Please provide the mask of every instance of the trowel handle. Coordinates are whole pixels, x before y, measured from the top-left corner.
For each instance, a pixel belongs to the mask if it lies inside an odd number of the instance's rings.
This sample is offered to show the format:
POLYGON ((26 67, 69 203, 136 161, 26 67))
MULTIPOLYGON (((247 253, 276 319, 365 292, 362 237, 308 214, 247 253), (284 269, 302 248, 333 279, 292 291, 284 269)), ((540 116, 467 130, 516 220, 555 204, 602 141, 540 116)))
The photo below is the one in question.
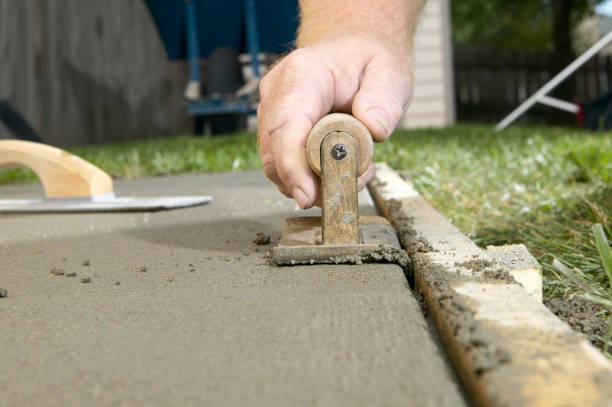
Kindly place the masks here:
POLYGON ((113 193, 113 186, 111 176, 92 164, 76 156, 58 148, 43 144, 34 142, 15 140, 1 140, 0 145, 0 167, 26 166, 33 170, 42 182, 47 198, 62 198, 89 197, 101 195, 107 195, 113 193))
POLYGON ((321 144, 324 138, 328 135, 335 132, 343 132, 349 134, 356 140, 358 147, 358 175, 362 175, 367 169, 372 161, 373 149, 373 143, 372 138, 367 128, 358 120, 351 115, 342 113, 333 113, 325 116, 315 124, 308 137, 306 147, 306 153, 308 162, 311 168, 317 175, 321 175, 321 144))

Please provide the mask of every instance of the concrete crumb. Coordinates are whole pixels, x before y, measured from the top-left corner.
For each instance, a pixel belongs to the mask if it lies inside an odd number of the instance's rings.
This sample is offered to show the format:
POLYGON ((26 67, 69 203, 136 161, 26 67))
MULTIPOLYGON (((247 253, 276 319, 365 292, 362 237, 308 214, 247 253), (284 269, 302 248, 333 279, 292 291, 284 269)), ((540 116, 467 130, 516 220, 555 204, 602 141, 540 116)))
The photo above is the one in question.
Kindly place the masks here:
POLYGON ((169 276, 167 279, 168 282, 172 282, 174 281, 174 277, 173 276, 169 276))
POLYGON ((64 274, 66 275, 64 276, 69 277, 76 277, 77 273, 75 272, 69 272, 64 274))
POLYGON ((90 264, 90 262, 87 258, 86 260, 82 260, 84 261, 80 264, 83 266, 89 266, 90 264))
POLYGON ((252 241, 257 245, 265 245, 269 243, 270 241, 270 235, 265 234, 262 232, 257 232, 255 239, 252 241))
POLYGON ((242 255, 244 256, 248 256, 250 255, 250 251, 247 249, 246 249, 242 251, 242 255))
POLYGON ((60 276, 65 274, 65 271, 62 269, 53 267, 50 271, 51 274, 56 276, 60 276))
POLYGON ((81 283, 85 284, 90 283, 91 283, 92 279, 91 277, 85 277, 81 278, 81 283))
POLYGON ((140 266, 139 269, 140 272, 146 272, 150 270, 150 267, 148 266, 140 266))
POLYGON ((8 293, 6 289, 2 288, 0 288, 0 298, 6 298, 8 295, 8 293))

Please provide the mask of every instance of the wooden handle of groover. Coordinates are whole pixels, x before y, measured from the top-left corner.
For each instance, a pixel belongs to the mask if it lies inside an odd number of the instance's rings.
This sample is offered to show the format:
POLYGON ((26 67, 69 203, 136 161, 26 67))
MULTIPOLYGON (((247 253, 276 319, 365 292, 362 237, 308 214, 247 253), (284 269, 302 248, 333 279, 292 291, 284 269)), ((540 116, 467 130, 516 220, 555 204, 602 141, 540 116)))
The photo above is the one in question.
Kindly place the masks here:
POLYGON ((64 198, 89 197, 112 194, 114 189, 111 177, 106 173, 92 164, 76 156, 58 148, 39 143, 16 140, 1 140, 0 145, 0 167, 24 166, 33 170, 42 182, 47 198, 64 198))
POLYGON ((314 125, 308 137, 306 147, 306 153, 308 162, 311 168, 317 175, 321 176, 321 145, 324 138, 332 133, 340 132, 345 133, 353 137, 357 144, 357 148, 358 156, 357 160, 358 166, 358 176, 362 175, 367 169, 372 161, 373 149, 373 143, 372 138, 367 128, 358 120, 351 115, 342 113, 333 113, 325 116, 314 125))

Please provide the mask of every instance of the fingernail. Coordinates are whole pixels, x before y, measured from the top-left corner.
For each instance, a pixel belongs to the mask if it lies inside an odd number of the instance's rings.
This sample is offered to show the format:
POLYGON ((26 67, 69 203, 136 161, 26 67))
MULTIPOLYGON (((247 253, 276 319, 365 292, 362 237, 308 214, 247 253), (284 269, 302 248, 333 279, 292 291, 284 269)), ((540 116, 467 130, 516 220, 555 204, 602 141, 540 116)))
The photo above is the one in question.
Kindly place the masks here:
POLYGON ((299 188, 295 188, 293 191, 293 197, 294 199, 300 207, 301 209, 305 208, 308 202, 308 198, 304 192, 299 188))
POLYGON ((389 133, 388 130, 389 127, 387 114, 381 109, 377 108, 373 108, 367 112, 368 115, 378 122, 380 126, 381 126, 384 133, 382 135, 383 137, 387 137, 389 133))

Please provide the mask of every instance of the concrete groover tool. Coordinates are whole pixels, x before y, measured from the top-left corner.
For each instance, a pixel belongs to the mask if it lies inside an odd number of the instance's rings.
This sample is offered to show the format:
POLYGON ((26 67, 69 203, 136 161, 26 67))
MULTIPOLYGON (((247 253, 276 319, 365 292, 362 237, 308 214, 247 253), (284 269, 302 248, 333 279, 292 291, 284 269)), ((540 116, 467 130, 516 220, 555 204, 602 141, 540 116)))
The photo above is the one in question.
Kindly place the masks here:
POLYGON ((211 196, 199 196, 139 198, 116 198, 113 189, 113 181, 109 175, 94 165, 74 155, 60 149, 39 143, 14 140, 2 140, 0 144, 0 168, 23 166, 28 167, 34 171, 43 184, 45 191, 45 199, 0 199, 0 213, 66 212, 107 212, 130 211, 152 211, 178 208, 204 204, 212 200, 211 196))
POLYGON ((357 178, 366 171, 372 160, 373 146, 371 135, 363 124, 353 117, 346 114, 334 113, 326 116, 315 124, 307 140, 306 151, 307 159, 312 170, 320 176, 322 196, 322 217, 293 217, 286 220, 283 233, 278 246, 273 249, 273 259, 279 265, 313 264, 318 263, 357 263, 374 259, 386 250, 399 251, 400 247, 395 231, 385 218, 377 216, 359 216, 357 178))

